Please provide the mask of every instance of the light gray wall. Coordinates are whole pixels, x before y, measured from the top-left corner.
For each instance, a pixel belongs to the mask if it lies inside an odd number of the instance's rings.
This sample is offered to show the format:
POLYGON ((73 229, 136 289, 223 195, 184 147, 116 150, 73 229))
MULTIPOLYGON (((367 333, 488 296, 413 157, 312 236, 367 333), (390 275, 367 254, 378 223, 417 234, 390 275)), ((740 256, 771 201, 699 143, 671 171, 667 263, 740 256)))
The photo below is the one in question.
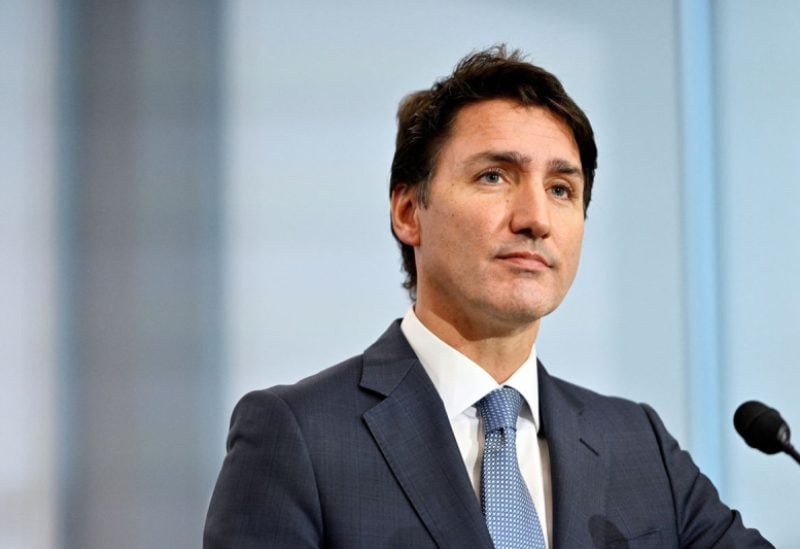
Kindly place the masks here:
POLYGON ((56 179, 57 142, 55 129, 57 120, 56 65, 57 11, 51 1, 0 2, 0 167, 0 343, 0 496, 0 547, 11 549, 43 549, 56 546, 58 538, 58 458, 57 425, 58 370, 56 366, 57 318, 56 276, 57 272, 56 179))
MULTIPOLYGON (((777 408, 798 433, 800 428, 800 352, 797 344, 800 339, 800 242, 800 217, 797 213, 800 191, 796 167, 800 153, 800 51, 797 46, 797 35, 800 28, 800 4, 789 1, 773 1, 758 5, 743 0, 716 3, 717 70, 720 218, 723 283, 723 327, 725 358, 724 390, 726 410, 731 413, 742 400, 759 399, 777 408)), ((730 457, 724 492, 739 503, 745 516, 769 534, 777 547, 800 546, 800 537, 795 526, 800 492, 800 472, 796 463, 784 455, 769 458, 754 451, 743 451, 743 442, 729 429, 724 440, 725 455, 730 457)))

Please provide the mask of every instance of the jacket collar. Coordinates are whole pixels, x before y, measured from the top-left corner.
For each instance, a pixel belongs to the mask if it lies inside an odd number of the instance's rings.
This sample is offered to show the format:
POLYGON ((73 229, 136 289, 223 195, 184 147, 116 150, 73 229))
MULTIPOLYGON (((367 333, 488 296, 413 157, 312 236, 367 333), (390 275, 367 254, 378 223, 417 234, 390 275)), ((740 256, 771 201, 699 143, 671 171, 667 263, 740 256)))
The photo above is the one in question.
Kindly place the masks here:
MULTIPOLYGON (((361 388, 386 397, 363 415, 366 424, 402 488, 439 547, 483 548, 492 546, 479 505, 471 486, 441 399, 400 329, 398 320, 365 352, 361 388)), ((608 476, 604 471, 608 457, 603 433, 587 424, 583 415, 591 405, 589 392, 552 377, 539 361, 540 436, 547 438, 550 460, 553 512, 553 543, 554 547, 575 546, 577 539, 570 534, 586 528, 591 512, 604 497, 608 476)))
POLYGON ((540 412, 542 424, 540 434, 547 439, 550 458, 553 516, 553 542, 555 547, 580 545, 572 534, 586 529, 591 514, 599 507, 603 507, 608 478, 606 461, 609 457, 602 430, 592 428, 585 419, 587 408, 591 406, 591 393, 550 376, 543 366, 539 363, 540 412))
POLYGON ((438 546, 458 548, 480 548, 491 547, 491 541, 477 499, 474 494, 441 399, 401 331, 397 320, 364 354, 364 364, 361 381, 362 388, 386 397, 364 414, 365 422, 388 464, 409 500, 438 546))

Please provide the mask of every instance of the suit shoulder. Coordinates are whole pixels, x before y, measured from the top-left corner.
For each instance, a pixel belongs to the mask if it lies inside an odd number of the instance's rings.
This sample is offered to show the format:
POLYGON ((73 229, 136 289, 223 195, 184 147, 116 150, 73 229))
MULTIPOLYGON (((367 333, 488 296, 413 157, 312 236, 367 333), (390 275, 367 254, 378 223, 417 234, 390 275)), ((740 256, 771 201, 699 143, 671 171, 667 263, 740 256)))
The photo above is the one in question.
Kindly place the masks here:
POLYGON ((565 395, 579 407, 584 410, 584 417, 595 417, 607 424, 618 425, 622 427, 630 427, 634 425, 641 427, 649 426, 651 422, 649 415, 655 413, 649 406, 623 397, 603 394, 557 377, 549 376, 556 390, 565 395))
POLYGON ((329 391, 333 388, 350 385, 356 387, 359 383, 362 371, 363 355, 356 355, 337 364, 326 368, 316 373, 290 384, 282 384, 250 392, 243 398, 257 398, 267 395, 273 395, 285 399, 291 400, 297 396, 308 395, 329 391))
POLYGON ((249 392, 242 397, 236 406, 234 415, 246 409, 252 413, 258 410, 274 410, 281 409, 294 415, 304 415, 310 411, 328 409, 342 401, 352 399, 358 388, 362 371, 363 355, 357 355, 294 383, 274 386, 249 392))
POLYGON ((250 393, 241 400, 248 402, 258 402, 276 398, 280 399, 294 411, 309 411, 323 408, 329 411, 355 407, 360 408, 374 402, 376 392, 386 394, 403 378, 416 358, 400 329, 400 320, 395 320, 380 338, 367 348, 364 352, 318 372, 293 384, 279 385, 250 393), (366 374, 368 370, 372 372, 371 377, 366 374))
POLYGON ((553 383, 560 391, 581 402, 587 405, 626 409, 633 407, 640 407, 640 404, 632 400, 617 396, 603 394, 554 376, 550 376, 550 379, 553 383))

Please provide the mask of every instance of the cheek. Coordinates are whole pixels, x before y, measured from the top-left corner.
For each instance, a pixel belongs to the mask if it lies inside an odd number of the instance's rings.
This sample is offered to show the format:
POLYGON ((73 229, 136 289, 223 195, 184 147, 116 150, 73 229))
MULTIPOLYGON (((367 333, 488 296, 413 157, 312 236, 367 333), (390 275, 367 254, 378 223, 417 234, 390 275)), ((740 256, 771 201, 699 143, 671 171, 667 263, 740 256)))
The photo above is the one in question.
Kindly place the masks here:
POLYGON ((431 265, 438 263, 452 264, 458 262, 463 251, 464 239, 469 233, 463 220, 452 210, 439 208, 434 209, 432 205, 423 222, 422 247, 423 251, 431 265))
POLYGON ((570 239, 568 246, 566 250, 568 255, 568 260, 573 271, 577 270, 577 267, 579 262, 582 246, 583 231, 582 226, 575 231, 574 235, 570 239))
POLYGON ((478 261, 491 251, 493 242, 503 230, 505 206, 496 202, 476 200, 475 195, 465 199, 448 195, 435 197, 436 202, 431 204, 425 214, 424 227, 429 243, 438 250, 437 255, 445 256, 453 263, 464 264, 478 261))
POLYGON ((449 247, 460 245, 464 239, 468 239, 476 233, 476 227, 473 219, 469 212, 463 210, 456 207, 444 208, 435 212, 431 219, 434 228, 440 241, 449 247))

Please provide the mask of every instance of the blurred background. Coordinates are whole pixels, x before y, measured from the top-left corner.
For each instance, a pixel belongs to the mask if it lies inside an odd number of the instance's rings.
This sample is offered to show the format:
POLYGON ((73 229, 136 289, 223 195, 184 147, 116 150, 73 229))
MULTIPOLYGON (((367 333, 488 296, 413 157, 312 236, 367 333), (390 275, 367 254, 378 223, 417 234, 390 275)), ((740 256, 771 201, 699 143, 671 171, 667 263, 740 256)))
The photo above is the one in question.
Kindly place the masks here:
POLYGON ((600 155, 580 274, 564 305, 543 324, 536 350, 552 373, 603 392, 650 403, 721 491, 722 497, 779 547, 800 547, 796 516, 800 486, 799 467, 786 456, 768 457, 746 447, 733 430, 731 416, 740 402, 757 398, 779 409, 791 425, 800 426, 800 389, 799 187, 795 170, 800 140, 800 4, 789 0, 667 1, 419 1, 6 0, 0 3, 0 268, 0 548, 198 548, 206 509, 222 459, 228 419, 237 398, 250 389, 291 382, 361 351, 410 306, 388 220, 388 174, 393 149, 395 108, 402 96, 443 76, 467 53, 502 41, 527 51, 532 61, 554 72, 594 123, 600 155))

